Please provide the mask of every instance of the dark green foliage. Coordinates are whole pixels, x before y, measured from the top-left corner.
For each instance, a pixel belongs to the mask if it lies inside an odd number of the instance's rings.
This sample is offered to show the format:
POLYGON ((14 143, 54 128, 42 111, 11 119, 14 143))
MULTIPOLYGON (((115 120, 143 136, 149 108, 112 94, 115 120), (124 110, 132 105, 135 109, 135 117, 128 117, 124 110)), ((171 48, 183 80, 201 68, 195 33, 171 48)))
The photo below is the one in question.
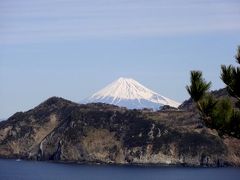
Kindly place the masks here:
MULTIPOLYGON (((226 84, 227 88, 228 91, 230 95, 236 98, 240 101, 240 67, 235 67, 231 65, 227 66, 226 65, 222 65, 221 68, 221 77, 222 81, 226 84)), ((238 47, 238 51, 236 56, 236 60, 240 65, 240 47, 238 47)))
POLYGON ((235 57, 238 64, 240 64, 240 46, 238 46, 237 53, 235 57))
POLYGON ((202 72, 200 71, 191 71, 191 77, 190 82, 191 80, 191 84, 190 86, 186 86, 186 88, 192 99, 196 102, 198 102, 205 94, 210 88, 211 84, 211 82, 208 82, 208 83, 204 80, 202 76, 202 72))
POLYGON ((211 127, 213 124, 211 117, 213 116, 214 111, 217 104, 217 101, 212 95, 208 94, 203 97, 205 98, 203 98, 199 101, 199 105, 198 107, 201 117, 204 121, 206 125, 206 126, 211 127), (200 105, 200 109, 199 107, 200 105))
MULTIPOLYGON (((202 119, 204 119, 208 116, 207 111, 210 111, 210 105, 211 107, 210 100, 208 103, 207 101, 211 99, 204 99, 203 101, 203 97, 207 95, 206 94, 210 88, 211 84, 211 82, 206 82, 204 78, 202 76, 202 72, 200 71, 191 71, 191 77, 190 79, 191 83, 188 87, 187 85, 186 88, 191 97, 196 103, 202 119)), ((213 102, 212 106, 214 104, 213 102)))
MULTIPOLYGON (((235 97, 238 101, 236 104, 239 109, 240 107, 240 67, 235 67, 231 65, 228 66, 222 65, 221 70, 222 68, 221 77, 221 78, 226 85, 228 91, 231 96, 235 97)), ((240 136, 240 111, 232 108, 231 106, 232 111, 230 117, 228 117, 228 121, 226 122, 223 130, 232 135, 239 138, 240 136)), ((239 46, 235 57, 238 64, 240 64, 240 46, 239 46)), ((223 111, 227 108, 223 107, 222 110, 223 111)))
POLYGON ((223 99, 219 100, 214 110, 212 115, 213 125, 212 127, 216 129, 217 129, 220 134, 228 133, 229 132, 230 124, 231 119, 233 114, 233 106, 231 100, 228 98, 223 99))
POLYGON ((234 110, 233 114, 231 118, 231 120, 229 126, 230 127, 229 130, 231 131, 229 131, 231 135, 236 136, 234 137, 240 138, 240 111, 238 110, 234 110))
POLYGON ((240 100, 240 67, 234 67, 230 65, 228 66, 222 65, 222 69, 221 78, 226 85, 227 87, 227 89, 230 95, 233 96, 239 100, 240 100))
POLYGON ((226 85, 230 85, 232 82, 232 80, 233 76, 232 78, 233 71, 232 73, 233 66, 231 65, 227 66, 225 65, 221 65, 221 71, 222 69, 221 75, 222 76, 220 76, 222 80, 226 85))
MULTIPOLYGON (((199 71, 191 71, 191 85, 186 87, 187 90, 193 100, 197 103, 197 107, 200 113, 201 118, 204 122, 207 127, 214 129, 218 131, 220 135, 227 134, 240 138, 240 111, 235 109, 234 108, 230 99, 226 99, 216 100, 211 96, 206 94, 206 93, 210 87, 211 83, 207 83, 202 77, 202 73, 199 71)), ((220 76, 222 80, 226 85, 227 90, 231 96, 236 98, 238 101, 236 104, 239 109, 240 107, 240 67, 235 67, 231 65, 227 66, 222 64, 221 69, 221 76, 220 76)), ((239 45, 236 57, 237 64, 240 64, 240 47, 239 45)))

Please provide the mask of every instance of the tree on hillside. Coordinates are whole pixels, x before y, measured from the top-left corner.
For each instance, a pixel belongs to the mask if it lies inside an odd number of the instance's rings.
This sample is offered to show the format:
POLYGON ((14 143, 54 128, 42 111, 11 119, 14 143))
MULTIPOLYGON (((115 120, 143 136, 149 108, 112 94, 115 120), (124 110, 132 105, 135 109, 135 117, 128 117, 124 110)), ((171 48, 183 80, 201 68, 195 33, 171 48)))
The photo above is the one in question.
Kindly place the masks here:
POLYGON ((235 110, 233 107, 231 119, 228 125, 229 125, 228 132, 229 130, 229 133, 235 136, 240 137, 240 65, 240 45, 237 50, 237 53, 235 57, 238 66, 236 67, 232 65, 226 66, 227 65, 222 65, 221 68, 221 77, 222 81, 226 84, 226 87, 228 91, 231 96, 237 99, 237 101, 236 105, 238 109, 235 108, 235 110))
POLYGON ((239 65, 240 63, 240 46, 238 46, 237 53, 235 57, 236 60, 239 65))
MULTIPOLYGON (((226 84, 227 89, 230 95, 236 98, 237 98, 238 101, 240 101, 240 67, 234 67, 233 65, 225 66, 227 65, 222 65, 221 68, 221 77, 222 81, 226 84)), ((238 64, 240 65, 240 47, 239 45, 238 50, 236 57, 235 57, 238 64)))
POLYGON ((209 94, 205 94, 201 100, 200 99, 199 103, 201 107, 201 110, 199 107, 198 110, 199 110, 201 119, 202 119, 207 127, 213 127, 214 125, 214 123, 212 117, 215 111, 215 107, 216 107, 218 101, 210 94, 208 93, 209 94))
MULTIPOLYGON (((235 137, 240 138, 240 66, 235 67, 232 65, 227 66, 222 64, 221 69, 221 77, 222 81, 226 84, 226 87, 230 95, 238 100, 235 108, 232 104, 232 101, 228 98, 216 100, 212 95, 208 93, 208 91, 211 85, 211 82, 207 83, 202 77, 202 71, 191 71, 191 83, 189 86, 185 86, 192 99, 196 102, 201 118, 207 127, 214 129, 218 131, 220 135, 227 134, 235 137)), ((237 55, 235 56, 237 64, 240 65, 240 45, 238 48, 237 55)))
POLYGON ((186 86, 186 88, 189 94, 193 100, 197 105, 197 107, 204 117, 204 115, 205 115, 203 107, 204 104, 201 101, 206 94, 209 90, 211 85, 211 82, 206 82, 204 78, 202 76, 202 72, 200 71, 191 71, 190 76, 191 74, 190 80, 191 84, 188 86, 186 86))

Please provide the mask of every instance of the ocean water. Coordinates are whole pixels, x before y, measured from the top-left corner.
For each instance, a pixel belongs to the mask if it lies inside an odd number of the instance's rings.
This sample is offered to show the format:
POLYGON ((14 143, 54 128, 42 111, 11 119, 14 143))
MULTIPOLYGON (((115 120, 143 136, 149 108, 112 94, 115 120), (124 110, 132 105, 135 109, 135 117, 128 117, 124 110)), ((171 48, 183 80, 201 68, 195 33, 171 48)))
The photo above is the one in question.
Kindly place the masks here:
POLYGON ((0 180, 240 180, 240 168, 191 168, 169 167, 149 167, 127 166, 86 165, 70 164, 65 164, 45 162, 27 161, 21 161, 0 159, 0 180))

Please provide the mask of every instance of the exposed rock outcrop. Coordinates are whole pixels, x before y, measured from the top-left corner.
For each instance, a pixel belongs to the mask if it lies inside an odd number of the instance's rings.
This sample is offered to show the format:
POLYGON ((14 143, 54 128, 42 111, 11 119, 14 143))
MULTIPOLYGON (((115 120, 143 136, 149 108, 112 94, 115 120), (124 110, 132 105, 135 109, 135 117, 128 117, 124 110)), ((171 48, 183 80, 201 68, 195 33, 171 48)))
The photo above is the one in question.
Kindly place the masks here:
POLYGON ((60 98, 54 97, 49 99, 30 111, 16 113, 6 121, 0 122, 0 157, 9 158, 20 158, 40 160, 48 160, 69 162, 90 163, 139 164, 174 165, 199 166, 223 166, 225 165, 240 166, 240 140, 232 138, 220 138, 217 133, 199 125, 201 123, 194 113, 177 111, 175 112, 157 112, 134 110, 129 110, 112 105, 102 104, 96 104, 80 105, 60 98))

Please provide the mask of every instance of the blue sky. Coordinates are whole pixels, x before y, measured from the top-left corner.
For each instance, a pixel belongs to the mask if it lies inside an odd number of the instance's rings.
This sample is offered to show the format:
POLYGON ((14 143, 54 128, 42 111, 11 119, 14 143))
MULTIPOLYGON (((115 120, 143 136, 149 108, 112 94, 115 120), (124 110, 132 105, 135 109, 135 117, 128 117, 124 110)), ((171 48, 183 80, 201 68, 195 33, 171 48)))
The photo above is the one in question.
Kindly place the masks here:
POLYGON ((202 70, 206 79, 213 82, 213 90, 224 86, 219 78, 220 64, 233 64, 236 48, 240 43, 240 0, 234 0, 40 0, 1 0, 0 5, 0 117, 6 118, 18 111, 25 111, 37 105, 42 101, 51 96, 60 96, 75 101, 80 101, 119 77, 132 77, 144 85, 163 95, 181 102, 189 97, 184 87, 189 81, 189 71, 195 69, 202 70))

